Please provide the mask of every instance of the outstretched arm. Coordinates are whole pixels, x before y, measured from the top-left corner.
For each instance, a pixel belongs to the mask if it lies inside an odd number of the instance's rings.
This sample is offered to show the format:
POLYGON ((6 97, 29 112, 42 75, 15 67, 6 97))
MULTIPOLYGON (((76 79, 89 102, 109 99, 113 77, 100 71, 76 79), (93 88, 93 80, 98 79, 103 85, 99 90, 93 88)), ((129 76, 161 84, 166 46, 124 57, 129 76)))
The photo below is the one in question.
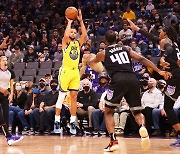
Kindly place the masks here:
POLYGON ((131 29, 136 31, 140 33, 145 37, 152 41, 154 43, 159 44, 159 40, 160 41, 158 37, 153 35, 154 34, 148 33, 148 32, 141 29, 132 22, 131 20, 127 19, 128 23, 129 21, 130 27, 131 29))
POLYGON ((78 14, 77 19, 79 20, 82 32, 82 34, 80 38, 79 39, 80 46, 82 46, 82 44, 86 41, 87 37, 87 32, 82 18, 82 14, 81 10, 78 10, 78 14))
POLYGON ((86 58, 86 54, 84 58, 86 59, 87 66, 88 64, 89 66, 92 65, 94 65, 98 63, 99 62, 105 61, 104 60, 105 56, 105 52, 98 52, 95 57, 93 57, 90 55, 89 54, 86 58))
POLYGON ((62 46, 66 45, 68 42, 71 28, 71 23, 72 25, 73 20, 71 20, 67 18, 66 18, 68 22, 67 27, 66 25, 66 30, 65 30, 63 39, 62 40, 62 46))
POLYGON ((151 68, 162 76, 167 80, 169 78, 171 78, 172 74, 168 72, 163 71, 157 68, 155 64, 154 64, 149 60, 133 51, 130 47, 129 50, 131 58, 132 58, 138 61, 146 66, 150 67, 151 68))

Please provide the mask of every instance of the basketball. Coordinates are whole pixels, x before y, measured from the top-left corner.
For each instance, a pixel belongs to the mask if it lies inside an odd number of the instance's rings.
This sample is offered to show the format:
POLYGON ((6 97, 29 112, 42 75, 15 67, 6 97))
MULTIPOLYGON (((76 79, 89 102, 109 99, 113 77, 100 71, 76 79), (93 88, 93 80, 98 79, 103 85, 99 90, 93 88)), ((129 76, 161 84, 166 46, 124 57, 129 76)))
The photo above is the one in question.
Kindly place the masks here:
POLYGON ((65 12, 65 15, 68 19, 75 20, 78 14, 78 10, 74 7, 68 7, 65 12))
MULTIPOLYGON (((98 63, 90 65, 89 66, 90 68, 98 73, 103 73, 101 72, 105 69, 104 68, 101 62, 98 62, 98 63)), ((91 53, 88 57, 88 58, 92 59, 96 57, 96 55, 91 53)))

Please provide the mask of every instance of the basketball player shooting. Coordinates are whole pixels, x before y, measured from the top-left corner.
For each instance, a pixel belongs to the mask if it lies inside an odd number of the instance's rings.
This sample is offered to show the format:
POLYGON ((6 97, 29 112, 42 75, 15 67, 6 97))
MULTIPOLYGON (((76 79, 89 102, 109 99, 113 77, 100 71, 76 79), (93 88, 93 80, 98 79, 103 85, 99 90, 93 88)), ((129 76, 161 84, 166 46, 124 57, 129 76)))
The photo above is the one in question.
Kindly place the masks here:
POLYGON ((60 67, 59 74, 59 83, 60 89, 58 99, 56 105, 56 110, 54 128, 54 132, 56 133, 60 133, 60 116, 62 105, 63 102, 66 95, 68 89, 70 91, 71 103, 71 108, 70 129, 70 133, 75 135, 76 133, 75 122, 76 118, 77 102, 77 96, 80 84, 80 76, 78 67, 79 63, 80 55, 80 49, 83 43, 86 41, 87 35, 86 29, 84 23, 83 24, 82 13, 79 9, 77 18, 80 24, 82 30, 82 34, 79 40, 75 40, 77 32, 76 29, 72 28, 71 27, 73 20, 71 20, 66 17, 68 23, 62 40, 63 58, 62 66, 60 67))
POLYGON ((110 142, 108 146, 103 150, 109 152, 119 150, 118 141, 115 136, 114 125, 114 120, 113 116, 114 110, 119 103, 123 96, 126 99, 132 113, 136 121, 140 127, 139 131, 142 141, 149 140, 149 136, 146 128, 145 127, 145 119, 141 111, 143 109, 141 105, 140 94, 140 86, 135 74, 133 71, 132 66, 131 58, 136 60, 140 62, 146 66, 150 67, 161 75, 166 79, 170 78, 172 73, 162 71, 155 66, 152 62, 145 58, 139 55, 130 48, 125 46, 116 44, 116 35, 114 31, 110 30, 105 33, 105 38, 107 46, 104 52, 99 52, 94 59, 88 58, 87 56, 87 65, 97 65, 98 62, 104 62, 104 66, 109 75, 111 79, 110 85, 105 98, 105 113, 104 111, 105 117, 106 127, 110 136, 110 142))

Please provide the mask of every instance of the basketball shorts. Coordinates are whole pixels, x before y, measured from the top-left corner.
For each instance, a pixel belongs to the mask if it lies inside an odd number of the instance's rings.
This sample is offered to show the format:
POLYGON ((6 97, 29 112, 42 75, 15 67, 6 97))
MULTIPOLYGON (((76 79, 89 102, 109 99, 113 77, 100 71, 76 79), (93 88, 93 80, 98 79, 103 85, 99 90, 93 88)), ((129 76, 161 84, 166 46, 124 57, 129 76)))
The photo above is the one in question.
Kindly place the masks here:
POLYGON ((120 105, 120 102, 123 96, 125 98, 130 108, 130 110, 142 110, 140 94, 140 87, 139 82, 137 79, 136 75, 133 73, 121 72, 117 72, 112 76, 111 81, 109 87, 108 91, 107 89, 107 94, 105 98, 106 107, 115 108, 115 107, 120 105))
POLYGON ((68 90, 74 90, 78 91, 80 86, 80 78, 79 69, 72 69, 68 68, 68 69, 61 67, 59 71, 59 78, 58 76, 60 90, 66 92, 68 90))

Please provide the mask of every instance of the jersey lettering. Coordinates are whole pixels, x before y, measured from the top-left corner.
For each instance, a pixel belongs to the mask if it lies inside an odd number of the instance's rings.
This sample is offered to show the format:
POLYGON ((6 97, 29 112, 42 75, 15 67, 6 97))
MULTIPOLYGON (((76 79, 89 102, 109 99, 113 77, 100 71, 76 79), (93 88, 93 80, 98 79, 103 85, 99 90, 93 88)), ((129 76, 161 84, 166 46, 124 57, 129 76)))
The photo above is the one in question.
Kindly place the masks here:
POLYGON ((177 51, 177 59, 180 60, 180 53, 179 48, 175 48, 177 51))
POLYGON ((117 61, 119 64, 123 64, 130 63, 130 60, 129 60, 127 52, 119 52, 121 53, 117 53, 115 54, 110 56, 111 61, 114 63, 117 61))

